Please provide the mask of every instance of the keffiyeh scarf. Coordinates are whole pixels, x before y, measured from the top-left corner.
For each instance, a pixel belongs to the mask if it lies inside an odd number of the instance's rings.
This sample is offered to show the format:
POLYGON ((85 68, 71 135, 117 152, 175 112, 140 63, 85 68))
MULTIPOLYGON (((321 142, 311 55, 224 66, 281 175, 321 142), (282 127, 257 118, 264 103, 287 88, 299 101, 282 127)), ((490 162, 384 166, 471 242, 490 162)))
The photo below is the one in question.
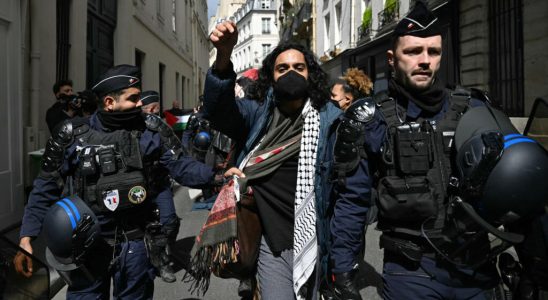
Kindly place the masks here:
POLYGON ((297 299, 303 299, 303 295, 300 295, 300 291, 303 285, 307 282, 314 270, 316 264, 317 254, 316 223, 315 192, 314 191, 315 167, 320 126, 320 119, 319 112, 311 106, 310 101, 305 104, 302 114, 304 119, 304 123, 301 140, 298 164, 297 184, 295 198, 294 242, 293 251, 294 256, 293 267, 293 286, 297 299))

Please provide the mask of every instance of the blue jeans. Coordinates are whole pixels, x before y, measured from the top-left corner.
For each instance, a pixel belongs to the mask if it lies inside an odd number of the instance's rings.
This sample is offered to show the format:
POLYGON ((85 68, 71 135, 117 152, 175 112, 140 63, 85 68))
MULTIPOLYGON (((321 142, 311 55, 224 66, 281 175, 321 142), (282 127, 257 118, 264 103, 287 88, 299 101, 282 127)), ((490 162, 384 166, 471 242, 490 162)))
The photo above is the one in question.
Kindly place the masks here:
POLYGON ((76 299, 110 299, 110 283, 112 277, 114 286, 113 291, 113 299, 152 299, 154 287, 155 270, 148 259, 144 242, 140 240, 118 243, 115 248, 116 255, 120 255, 118 261, 109 269, 109 265, 112 258, 112 248, 108 246, 103 247, 92 254, 93 257, 89 263, 94 272, 98 277, 92 282, 78 278, 74 278, 74 284, 68 288, 66 298, 71 300, 76 299))

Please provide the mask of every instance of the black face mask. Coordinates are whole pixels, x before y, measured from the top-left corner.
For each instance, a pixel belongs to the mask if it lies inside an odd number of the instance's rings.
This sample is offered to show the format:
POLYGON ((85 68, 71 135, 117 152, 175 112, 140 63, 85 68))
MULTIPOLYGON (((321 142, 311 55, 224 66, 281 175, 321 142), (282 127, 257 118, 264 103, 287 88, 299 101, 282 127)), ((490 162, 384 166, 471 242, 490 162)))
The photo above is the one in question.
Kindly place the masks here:
POLYGON ((274 92, 277 101, 281 102, 288 101, 293 101, 307 97, 308 82, 306 78, 294 71, 290 71, 278 78, 278 80, 273 84, 274 92))
POLYGON ((142 131, 146 129, 146 125, 145 123, 140 106, 132 109, 124 111, 117 111, 109 112, 101 110, 98 113, 98 117, 102 125, 106 128, 113 130, 118 130, 122 129, 129 130, 135 130, 142 131))

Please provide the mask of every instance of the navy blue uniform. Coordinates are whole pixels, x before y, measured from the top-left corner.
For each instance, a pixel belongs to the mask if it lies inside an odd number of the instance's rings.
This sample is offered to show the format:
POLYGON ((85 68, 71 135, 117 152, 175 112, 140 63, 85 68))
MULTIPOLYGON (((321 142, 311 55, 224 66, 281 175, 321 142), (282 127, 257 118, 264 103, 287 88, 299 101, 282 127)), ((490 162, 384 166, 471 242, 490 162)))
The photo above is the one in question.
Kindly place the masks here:
MULTIPOLYGON (((114 281, 114 296, 123 299, 152 299, 155 271, 148 259, 142 238, 133 240, 129 236, 127 240, 117 237, 113 248, 105 244, 92 256, 94 268, 101 274, 107 274, 108 270, 114 281), (107 269, 112 258, 120 255, 110 268, 107 269)), ((212 168, 196 161, 190 157, 184 156, 174 159, 171 151, 165 151, 158 133, 147 129, 142 134, 139 141, 140 149, 143 156, 147 156, 159 150, 163 153, 159 161, 162 166, 166 168, 172 178, 183 185, 199 188, 213 182, 214 172, 212 168)), ((40 176, 34 180, 34 187, 30 194, 23 219, 20 237, 36 237, 40 232, 44 218, 50 206, 61 197, 62 189, 58 184, 56 178, 45 178, 40 176)), ((109 298, 110 288, 110 277, 98 278, 92 285, 88 282, 71 286, 67 293, 67 299, 73 299, 91 296, 109 298)), ((160 209, 162 223, 167 222, 176 217, 173 205, 173 196, 167 184, 154 200, 160 209)), ((79 142, 75 141, 66 148, 63 165, 60 172, 63 179, 74 172, 79 163, 76 150, 79 142)), ((113 215, 96 214, 101 224, 102 237, 113 240, 116 224, 113 215)), ((151 207, 144 202, 142 208, 135 208, 135 223, 145 223, 151 207)), ((89 121, 90 128, 99 131, 105 131, 98 119, 97 115, 93 115, 89 121)))
MULTIPOLYGON (((380 157, 381 148, 386 138, 387 123, 378 108, 374 115, 373 120, 365 124, 365 142, 364 147, 368 158, 361 160, 356 170, 349 174, 346 180, 346 186, 335 186, 333 195, 334 207, 334 216, 331 222, 332 243, 331 248, 331 257, 334 273, 348 272, 354 268, 361 244, 373 183, 372 175, 375 171, 375 159, 380 157)), ((431 297, 442 299, 488 299, 490 295, 488 288, 498 281, 496 270, 491 266, 487 266, 472 276, 472 270, 466 269, 458 269, 454 266, 446 265, 427 256, 423 256, 420 263, 412 265, 400 256, 385 251, 383 274, 384 288, 383 297, 387 299, 420 299, 431 297)), ((405 119, 409 122, 416 121, 423 116, 423 112, 414 102, 408 101, 405 119)), ((450 96, 446 95, 442 110, 426 120, 441 120, 450 108, 450 96)), ((471 99, 470 106, 484 105, 480 100, 471 99)))

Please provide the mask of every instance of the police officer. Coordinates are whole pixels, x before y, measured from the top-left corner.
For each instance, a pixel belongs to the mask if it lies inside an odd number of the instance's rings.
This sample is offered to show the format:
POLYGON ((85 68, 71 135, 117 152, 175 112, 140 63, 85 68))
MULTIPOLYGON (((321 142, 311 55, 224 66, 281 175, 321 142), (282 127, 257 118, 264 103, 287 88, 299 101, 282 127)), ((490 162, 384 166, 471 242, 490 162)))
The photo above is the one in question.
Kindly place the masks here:
POLYGON ((143 112, 153 114, 159 114, 160 112, 160 98, 158 92, 150 90, 148 91, 143 91, 141 94, 141 104, 142 102, 141 108, 143 112))
MULTIPOLYGON (((154 270, 148 259, 143 238, 146 226, 152 215, 152 200, 156 197, 156 203, 173 200, 170 194, 168 175, 183 185, 199 187, 213 182, 215 171, 181 154, 180 143, 166 124, 154 115, 142 115, 140 107, 140 71, 136 66, 120 65, 108 70, 92 89, 100 100, 100 110, 87 119, 76 119, 65 122, 58 126, 47 143, 40 174, 35 181, 25 210, 20 233, 20 247, 32 254, 31 240, 40 233, 45 214, 50 206, 63 195, 77 194, 95 213, 100 224, 103 245, 88 256, 88 264, 95 267, 94 280, 79 277, 71 279, 67 294, 68 300, 84 297, 109 298, 111 276, 114 284, 113 294, 115 298, 134 299, 152 299, 154 270)), ((30 259, 19 252, 15 260, 16 270, 27 277, 32 276, 33 269, 30 259)))
MULTIPOLYGON (((172 190, 170 189, 163 192, 161 196, 166 198, 161 201, 156 201, 158 206, 159 220, 147 226, 147 232, 145 236, 145 240, 152 264, 158 269, 159 274, 163 281, 171 283, 177 280, 171 266, 172 262, 170 256, 171 249, 170 245, 174 243, 178 233, 180 223, 179 218, 176 214, 172 190)), ((160 115, 160 96, 158 92, 150 90, 141 92, 141 101, 139 106, 144 113, 160 115)))
MULTIPOLYGON (((356 273, 357 259, 369 202, 376 192, 378 210, 378 228, 383 232, 379 244, 384 250, 383 281, 383 298, 388 299, 490 299, 492 289, 498 282, 498 276, 493 263, 487 263, 476 269, 455 266, 439 258, 421 235, 421 226, 426 219, 434 218, 443 224, 442 206, 448 198, 449 176, 452 172, 450 158, 452 135, 461 115, 468 107, 486 104, 468 91, 447 91, 437 77, 442 55, 442 43, 441 28, 437 18, 429 11, 424 1, 418 1, 413 9, 397 25, 394 31, 392 48, 387 51, 389 65, 393 72, 387 92, 356 101, 345 113, 345 117, 337 130, 337 139, 334 151, 334 170, 339 182, 334 193, 334 215, 331 225, 332 242, 331 257, 337 295, 345 299, 361 299, 353 281, 356 273)), ((484 255, 478 251, 472 255, 484 255)))

